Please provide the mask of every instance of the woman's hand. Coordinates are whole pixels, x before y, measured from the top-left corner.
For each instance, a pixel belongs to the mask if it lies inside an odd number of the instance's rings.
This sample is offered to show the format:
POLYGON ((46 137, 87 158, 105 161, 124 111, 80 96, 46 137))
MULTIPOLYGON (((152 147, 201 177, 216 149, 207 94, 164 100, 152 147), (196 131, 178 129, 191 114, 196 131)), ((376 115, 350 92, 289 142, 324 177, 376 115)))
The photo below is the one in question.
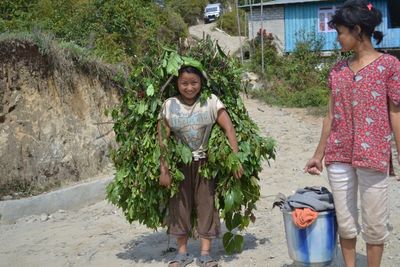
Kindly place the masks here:
POLYGON ((236 179, 240 179, 244 172, 242 165, 240 163, 239 168, 238 170, 234 172, 234 176, 236 179))
POLYGON ((170 174, 168 170, 164 171, 162 171, 160 175, 159 182, 160 185, 165 187, 169 188, 171 184, 171 178, 170 174))
MULTIPOLYGON (((398 151, 398 157, 397 158, 399 166, 398 164, 399 167, 400 165, 400 152, 399 154, 400 151, 398 151)), ((400 175, 396 175, 397 182, 398 181, 400 181, 400 175)))
POLYGON ((323 170, 322 159, 316 158, 318 157, 312 157, 307 163, 303 171, 313 175, 320 175, 323 170))

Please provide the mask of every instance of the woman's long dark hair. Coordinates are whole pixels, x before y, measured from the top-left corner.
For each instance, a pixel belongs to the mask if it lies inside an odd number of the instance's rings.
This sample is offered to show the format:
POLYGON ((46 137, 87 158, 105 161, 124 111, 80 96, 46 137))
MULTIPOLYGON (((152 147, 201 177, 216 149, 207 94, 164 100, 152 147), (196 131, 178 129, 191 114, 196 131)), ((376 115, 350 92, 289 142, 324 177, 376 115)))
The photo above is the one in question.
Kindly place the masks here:
POLYGON ((375 31, 375 29, 382 21, 382 13, 377 9, 369 2, 365 0, 348 0, 337 10, 332 18, 329 22, 329 26, 332 28, 336 28, 340 25, 350 29, 352 31, 358 25, 361 29, 360 36, 365 35, 369 37, 369 38, 373 37, 376 41, 377 44, 381 43, 383 37, 383 33, 379 31, 375 31))

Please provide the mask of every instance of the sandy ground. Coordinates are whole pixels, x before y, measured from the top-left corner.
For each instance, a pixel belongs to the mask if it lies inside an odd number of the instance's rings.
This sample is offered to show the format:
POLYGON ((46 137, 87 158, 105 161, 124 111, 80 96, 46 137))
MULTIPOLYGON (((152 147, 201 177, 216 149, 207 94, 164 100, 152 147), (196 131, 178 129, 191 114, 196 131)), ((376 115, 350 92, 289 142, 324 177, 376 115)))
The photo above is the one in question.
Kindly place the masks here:
MULTIPOLYGON (((73 211, 60 211, 47 215, 25 217, 12 224, 0 224, 0 267, 23 267, 94 266, 98 267, 119 266, 166 266, 167 262, 174 257, 176 252, 168 252, 168 247, 176 248, 175 241, 169 239, 164 230, 152 231, 137 223, 129 224, 118 209, 104 201, 94 205, 73 211)), ((312 154, 318 141, 322 119, 310 116, 302 109, 286 109, 271 107, 252 99, 245 99, 245 103, 251 116, 258 123, 262 135, 275 137, 278 144, 276 161, 269 166, 265 162, 264 169, 260 175, 261 195, 256 214, 257 219, 243 234, 245 238, 244 249, 242 253, 229 256, 224 253, 221 238, 214 241, 212 255, 219 260, 220 266, 269 266, 273 267, 294 266, 288 255, 282 215, 279 209, 272 209, 272 202, 278 192, 289 195, 299 188, 314 185, 327 186, 326 173, 319 176, 305 175, 302 170, 307 160, 312 154)), ((390 241, 386 245, 382 267, 396 267, 400 265, 400 212, 396 211, 400 208, 400 183, 391 178, 390 196, 391 200, 391 223, 392 233, 390 241)), ((198 25, 190 28, 190 33, 201 38, 206 31, 216 40, 227 53, 233 54, 239 47, 239 38, 230 36, 222 32, 211 30, 215 23, 198 25)), ((358 253, 357 262, 358 266, 367 266, 364 241, 358 242, 358 253)), ((191 240, 189 244, 189 252, 199 256, 199 240, 191 240)), ((341 256, 338 252, 331 266, 343 266, 341 256)))
MULTIPOLYGON (((147 229, 137 223, 130 225, 116 208, 105 201, 75 211, 61 211, 48 215, 24 217, 13 224, 0 225, 0 267, 29 266, 52 266, 94 266, 98 267, 117 266, 165 266, 170 259, 174 257, 175 252, 166 252, 167 248, 176 247, 175 240, 169 240, 163 228, 156 232, 147 229)), ((220 266, 270 266, 274 267, 285 266, 294 266, 292 260, 288 257, 282 214, 278 208, 272 209, 272 202, 278 192, 288 195, 298 188, 313 185, 322 185, 327 186, 326 175, 312 176, 303 173, 302 169, 307 159, 311 156, 318 141, 322 119, 309 116, 303 109, 286 109, 270 107, 252 99, 245 99, 245 103, 252 118, 258 123, 262 135, 274 137, 278 143, 278 159, 272 163, 270 168, 266 162, 261 175, 261 196, 256 214, 257 220, 244 232, 245 240, 243 253, 228 256, 224 252, 221 239, 217 239, 213 244, 213 256, 219 260, 220 266)), ((390 196, 391 200, 391 225, 393 229, 390 241, 386 245, 382 266, 399 267, 400 258, 400 201, 398 197, 400 190, 400 183, 391 178, 390 196)), ((364 245, 361 239, 358 243, 358 266, 367 266, 364 245)), ((199 242, 191 239, 188 250, 196 256, 199 254, 199 242)), ((339 252, 331 266, 343 266, 341 257, 339 252)))

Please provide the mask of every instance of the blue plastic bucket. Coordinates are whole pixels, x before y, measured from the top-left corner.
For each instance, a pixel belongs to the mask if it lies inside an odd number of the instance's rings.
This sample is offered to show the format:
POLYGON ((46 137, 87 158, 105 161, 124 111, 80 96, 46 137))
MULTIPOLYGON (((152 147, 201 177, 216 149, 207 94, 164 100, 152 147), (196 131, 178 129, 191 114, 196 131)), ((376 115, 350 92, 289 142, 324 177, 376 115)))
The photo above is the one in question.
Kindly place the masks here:
POLYGON ((334 258, 337 246, 337 228, 335 215, 335 211, 328 211, 320 212, 316 220, 308 227, 304 229, 299 228, 293 223, 291 212, 283 211, 283 214, 285 230, 289 255, 292 260, 299 265, 308 266, 325 266, 330 264, 334 258))

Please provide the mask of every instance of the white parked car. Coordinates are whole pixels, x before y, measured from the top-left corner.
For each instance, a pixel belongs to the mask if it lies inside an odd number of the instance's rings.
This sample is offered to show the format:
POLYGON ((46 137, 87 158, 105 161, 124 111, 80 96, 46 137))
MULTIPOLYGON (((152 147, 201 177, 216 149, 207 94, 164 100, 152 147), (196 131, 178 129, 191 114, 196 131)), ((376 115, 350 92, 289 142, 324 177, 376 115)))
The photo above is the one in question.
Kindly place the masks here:
POLYGON ((209 4, 205 7, 204 14, 204 22, 207 23, 213 21, 214 21, 219 18, 222 14, 222 4, 220 3, 217 3, 213 4, 209 4))

